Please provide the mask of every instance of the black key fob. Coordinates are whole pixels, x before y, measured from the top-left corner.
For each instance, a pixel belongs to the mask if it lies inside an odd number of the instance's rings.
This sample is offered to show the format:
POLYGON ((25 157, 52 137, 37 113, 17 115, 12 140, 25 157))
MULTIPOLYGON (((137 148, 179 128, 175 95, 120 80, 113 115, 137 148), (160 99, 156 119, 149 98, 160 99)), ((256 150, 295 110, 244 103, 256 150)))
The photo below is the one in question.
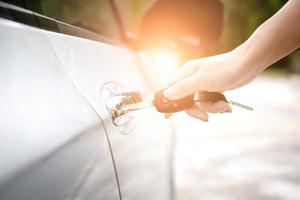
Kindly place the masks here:
POLYGON ((227 102, 227 100, 225 96, 221 93, 217 92, 207 92, 207 91, 199 93, 198 98, 199 99, 195 101, 208 102, 214 103, 219 101, 223 101, 227 102))
POLYGON ((153 103, 157 111, 163 113, 172 113, 179 112, 192 107, 194 104, 194 97, 193 95, 189 95, 181 99, 177 100, 170 100, 165 97, 163 93, 164 91, 165 90, 161 90, 157 92, 156 91, 154 98, 153 103))

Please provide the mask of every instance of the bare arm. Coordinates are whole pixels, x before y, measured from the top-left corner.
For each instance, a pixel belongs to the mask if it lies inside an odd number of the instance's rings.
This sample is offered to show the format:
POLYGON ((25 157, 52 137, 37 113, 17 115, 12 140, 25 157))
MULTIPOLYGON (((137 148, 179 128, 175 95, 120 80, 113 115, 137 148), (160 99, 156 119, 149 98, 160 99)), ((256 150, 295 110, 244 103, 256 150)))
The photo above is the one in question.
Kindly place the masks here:
MULTIPOLYGON (((222 92, 231 89, 243 86, 251 81, 261 72, 273 63, 285 56, 300 46, 300 0, 289 0, 283 8, 258 28, 247 41, 235 49, 227 53, 207 58, 192 60, 188 62, 176 72, 171 82, 171 87, 165 91, 166 97, 170 99, 178 99, 190 94, 201 91, 207 91, 222 92)), ((186 112, 197 118, 207 121, 208 116, 206 112, 206 105, 198 105, 198 107, 186 112)), ((230 107, 224 102, 217 102, 219 106, 210 105, 210 110, 215 112, 222 111, 230 111, 230 107), (214 106, 216 110, 211 109, 214 106)))
POLYGON ((248 80, 246 82, 253 79, 259 73, 275 62, 284 57, 296 49, 300 46, 300 0, 290 0, 284 7, 268 20, 259 27, 252 35, 249 39, 235 50, 239 54, 244 58, 241 66, 245 72, 245 73, 250 72, 247 77, 244 78, 248 80))

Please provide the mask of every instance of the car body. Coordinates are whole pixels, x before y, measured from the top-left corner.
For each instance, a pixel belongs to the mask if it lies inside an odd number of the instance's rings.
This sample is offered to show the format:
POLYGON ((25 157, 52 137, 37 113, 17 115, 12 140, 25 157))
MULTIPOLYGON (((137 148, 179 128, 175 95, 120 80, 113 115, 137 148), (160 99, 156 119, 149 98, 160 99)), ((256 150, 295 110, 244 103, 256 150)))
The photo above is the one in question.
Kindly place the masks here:
POLYGON ((145 77, 136 53, 123 44, 88 30, 67 24, 43 15, 30 8, 28 1, 14 1, 10 3, 0 2, 0 86, 1 90, 0 101, 0 167, 0 200, 15 200, 94 199, 114 200, 118 199, 143 200, 149 199, 154 200, 173 199, 173 188, 172 163, 174 143, 172 124, 153 109, 134 113, 135 126, 128 131, 126 135, 120 133, 113 122, 111 116, 106 107, 106 102, 101 97, 101 87, 108 82, 114 83, 129 91, 137 90, 141 91, 143 96, 149 95, 153 89, 145 77))

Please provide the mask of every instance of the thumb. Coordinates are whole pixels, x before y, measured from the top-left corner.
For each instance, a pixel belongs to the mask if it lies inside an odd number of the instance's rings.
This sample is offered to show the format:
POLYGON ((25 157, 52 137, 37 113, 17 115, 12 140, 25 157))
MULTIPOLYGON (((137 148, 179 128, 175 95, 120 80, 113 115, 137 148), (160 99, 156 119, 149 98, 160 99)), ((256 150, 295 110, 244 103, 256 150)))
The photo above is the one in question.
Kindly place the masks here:
POLYGON ((172 86, 166 89, 164 92, 165 97, 171 100, 177 100, 185 97, 188 95, 195 93, 197 90, 197 76, 196 74, 189 77, 178 82, 172 86))
POLYGON ((168 86, 170 86, 182 80, 191 76, 197 72, 198 67, 199 66, 195 64, 191 61, 186 62, 183 66, 179 68, 168 82, 168 86))

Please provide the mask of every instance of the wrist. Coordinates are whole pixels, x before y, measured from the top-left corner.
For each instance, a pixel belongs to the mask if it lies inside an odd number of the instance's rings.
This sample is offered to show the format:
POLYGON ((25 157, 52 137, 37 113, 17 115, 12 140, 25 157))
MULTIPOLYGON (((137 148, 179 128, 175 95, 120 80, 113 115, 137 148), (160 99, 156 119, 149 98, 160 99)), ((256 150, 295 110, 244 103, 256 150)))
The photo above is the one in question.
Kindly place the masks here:
POLYGON ((247 41, 245 42, 233 50, 232 53, 234 55, 235 61, 237 64, 237 70, 242 74, 251 76, 255 76, 265 69, 264 65, 259 61, 261 60, 258 55, 257 57, 256 54, 255 49, 251 43, 247 41))

